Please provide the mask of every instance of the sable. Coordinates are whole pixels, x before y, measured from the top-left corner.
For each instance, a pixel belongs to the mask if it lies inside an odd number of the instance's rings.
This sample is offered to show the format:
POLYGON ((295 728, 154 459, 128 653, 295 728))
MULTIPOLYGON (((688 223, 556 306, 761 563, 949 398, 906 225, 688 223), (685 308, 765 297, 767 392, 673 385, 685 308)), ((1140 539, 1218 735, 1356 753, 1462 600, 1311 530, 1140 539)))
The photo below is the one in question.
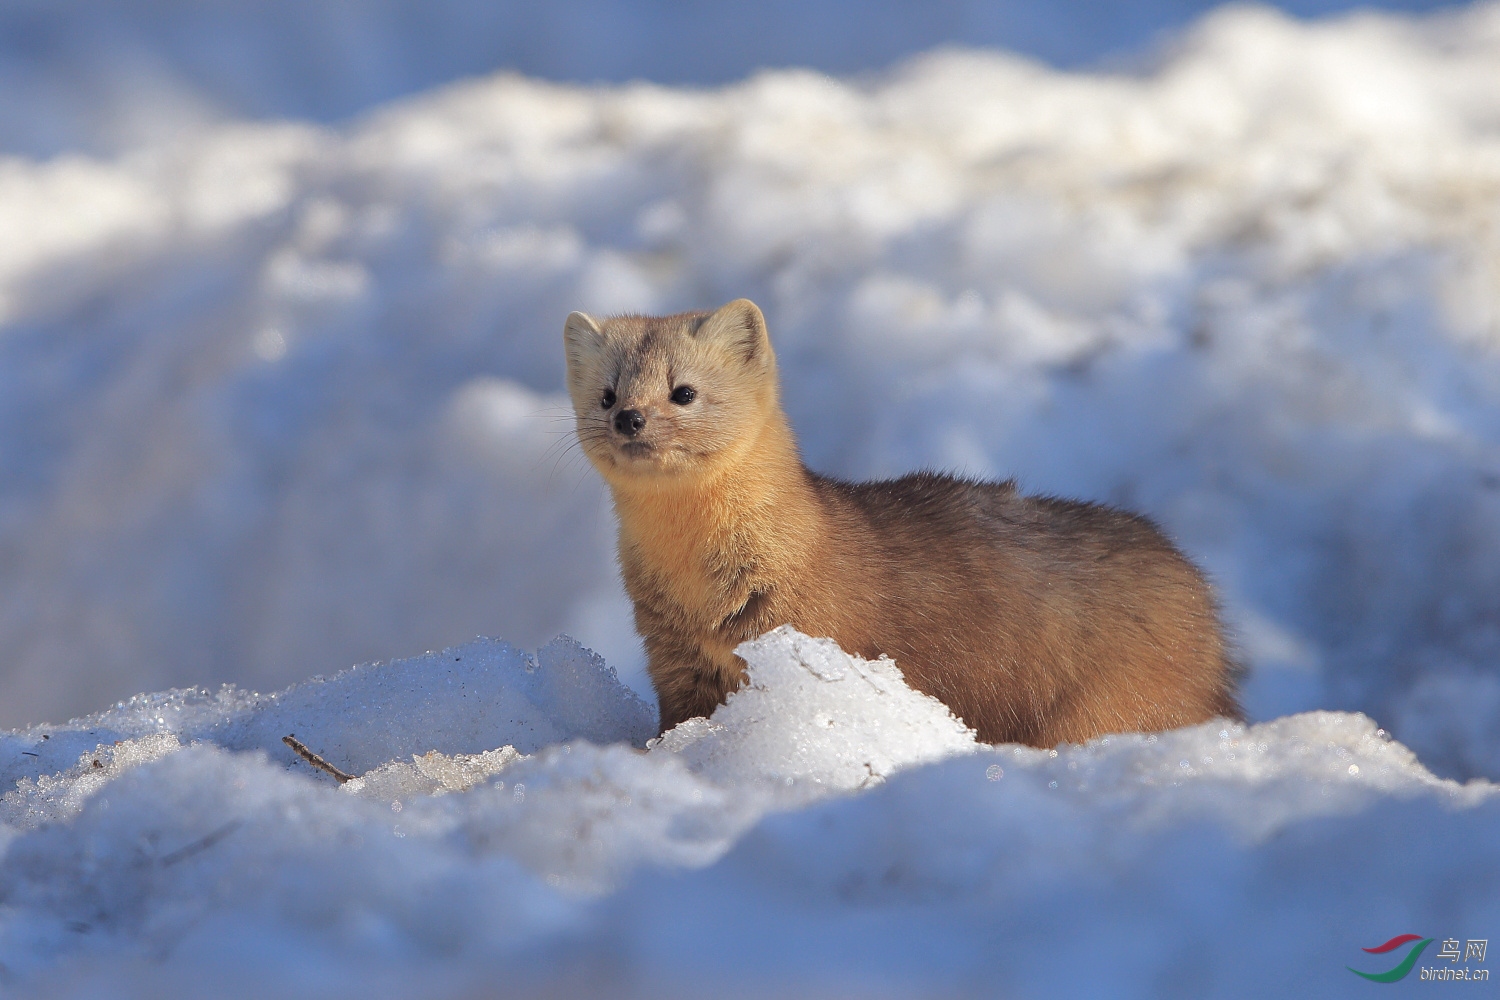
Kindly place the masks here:
POLYGON ((581 445, 610 488, 619 519, 619 558, 666 728, 710 712, 744 680, 744 664, 732 652, 739 643, 785 623, 868 658, 890 655, 914 687, 943 701, 986 741, 1052 746, 1121 731, 1161 730, 1240 713, 1233 694, 1235 675, 1211 590, 1201 575, 1147 519, 1103 505, 1019 494, 1013 482, 986 483, 926 471, 881 483, 846 483, 807 470, 781 405, 774 354, 760 309, 742 298, 717 310, 661 317, 569 315, 564 331, 569 386, 581 445))

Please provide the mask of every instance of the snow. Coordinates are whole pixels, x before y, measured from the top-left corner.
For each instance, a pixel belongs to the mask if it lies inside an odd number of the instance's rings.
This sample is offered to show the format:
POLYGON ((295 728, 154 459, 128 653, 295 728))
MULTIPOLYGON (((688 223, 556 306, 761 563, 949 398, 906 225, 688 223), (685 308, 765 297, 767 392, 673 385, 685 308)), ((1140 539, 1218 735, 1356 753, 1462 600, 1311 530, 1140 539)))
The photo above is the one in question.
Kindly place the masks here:
POLYGON ((785 625, 737 649, 751 671, 748 683, 710 719, 691 719, 665 733, 653 749, 678 755, 692 770, 722 783, 746 786, 768 782, 782 801, 871 786, 900 769, 977 749, 976 735, 938 700, 908 688, 897 664, 886 658, 871 662, 845 653, 831 640, 805 637, 785 625))
POLYGON ((1491 846, 1500 830, 1500 795, 1493 783, 1440 780, 1365 716, 1318 711, 1251 726, 1218 722, 1158 735, 1118 735, 1059 750, 983 746, 939 703, 908 688, 890 660, 867 662, 785 627, 741 647, 751 680, 708 720, 685 722, 644 752, 622 741, 603 746, 576 735, 609 715, 638 730, 641 703, 602 662, 570 646, 560 654, 579 688, 595 692, 593 716, 581 723, 566 691, 520 703, 513 692, 533 661, 491 642, 313 680, 268 697, 173 691, 64 726, 6 737, 62 746, 111 735, 62 772, 23 778, 0 802, 0 961, 10 982, 38 995, 467 996, 497 982, 582 996, 693 995, 705 980, 763 994, 867 982, 884 995, 955 995, 977 989, 1037 995, 1059 971, 1049 938, 1078 953, 1067 992, 1112 988, 1124 995, 1241 995, 1283 980, 1318 983, 1320 995, 1349 992, 1338 959, 1393 926, 1485 927, 1499 914, 1491 846), (292 758, 272 734, 308 717, 323 724, 324 755, 349 771, 362 753, 390 760, 345 784, 292 758), (411 730, 394 725, 383 748, 370 720, 425 720, 437 747, 466 745, 477 709, 500 748, 483 753, 413 752, 411 730), (488 664, 464 694, 445 673, 456 654, 488 664))
POLYGON ((173 104, 193 128, 99 130, 38 91, 33 136, 0 159, 0 402, 0 727, 0 807, 0 992, 52 996, 874 995, 1339 996, 1370 988, 1343 968, 1395 933, 1484 938, 1500 917, 1500 804, 1500 217, 1500 5, 1483 3, 1423 19, 1364 14, 1306 23, 1262 7, 1224 8, 1189 26, 1134 72, 1061 70, 1001 50, 938 49, 866 78, 776 69, 716 88, 569 84, 502 72, 374 106, 390 75, 302 120, 266 78, 265 120, 173 104), (655 736, 655 714, 615 562, 609 500, 573 445, 558 339, 565 314, 710 307, 744 294, 766 310, 792 419, 814 469, 859 479, 931 466, 1020 479, 1026 489, 1114 502, 1152 515, 1215 580, 1246 665, 1250 720, 1048 750, 983 746, 939 704, 906 688, 894 666, 782 630, 742 647, 752 682, 713 716, 655 736), (281 742, 290 733, 356 779, 340 786, 281 742))

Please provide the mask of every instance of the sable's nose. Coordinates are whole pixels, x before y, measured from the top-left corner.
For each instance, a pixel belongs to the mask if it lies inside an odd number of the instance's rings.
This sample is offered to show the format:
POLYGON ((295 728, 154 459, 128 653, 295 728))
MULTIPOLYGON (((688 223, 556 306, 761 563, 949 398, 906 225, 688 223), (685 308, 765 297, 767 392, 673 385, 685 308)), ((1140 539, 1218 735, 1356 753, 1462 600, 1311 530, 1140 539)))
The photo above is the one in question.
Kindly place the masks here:
POLYGON ((638 410, 632 409, 619 411, 613 419, 613 425, 616 431, 627 437, 634 437, 644 426, 646 422, 645 416, 638 410))

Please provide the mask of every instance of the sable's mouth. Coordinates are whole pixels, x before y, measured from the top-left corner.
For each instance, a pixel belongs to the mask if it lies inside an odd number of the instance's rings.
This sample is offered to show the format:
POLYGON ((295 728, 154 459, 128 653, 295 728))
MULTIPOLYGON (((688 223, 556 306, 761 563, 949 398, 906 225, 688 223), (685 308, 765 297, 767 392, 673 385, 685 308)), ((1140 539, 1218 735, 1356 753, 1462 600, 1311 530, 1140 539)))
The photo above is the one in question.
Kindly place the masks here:
POLYGON ((620 443, 617 448, 626 458, 637 459, 648 457, 656 450, 654 446, 648 443, 640 441, 628 441, 620 443))

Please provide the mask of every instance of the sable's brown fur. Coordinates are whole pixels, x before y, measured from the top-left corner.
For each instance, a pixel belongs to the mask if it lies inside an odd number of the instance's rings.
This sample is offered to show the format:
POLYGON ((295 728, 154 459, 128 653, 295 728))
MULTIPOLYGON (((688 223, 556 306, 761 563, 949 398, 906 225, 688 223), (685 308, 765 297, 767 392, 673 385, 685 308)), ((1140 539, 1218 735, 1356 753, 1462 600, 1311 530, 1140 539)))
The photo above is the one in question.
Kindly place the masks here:
POLYGON ((849 484, 806 470, 780 404, 775 361, 760 311, 746 299, 714 312, 596 320, 575 312, 564 327, 569 381, 581 444, 612 490, 620 525, 620 560, 660 702, 662 729, 711 711, 744 679, 744 665, 732 652, 739 643, 785 623, 865 657, 891 656, 914 687, 943 701, 986 741, 1051 746, 1120 731, 1159 730, 1239 714, 1233 695, 1233 672, 1209 588, 1197 570, 1146 519, 1096 504, 1021 496, 1012 483, 982 483, 926 472, 884 482, 849 484), (670 397, 682 385, 696 393, 685 405, 670 397))

